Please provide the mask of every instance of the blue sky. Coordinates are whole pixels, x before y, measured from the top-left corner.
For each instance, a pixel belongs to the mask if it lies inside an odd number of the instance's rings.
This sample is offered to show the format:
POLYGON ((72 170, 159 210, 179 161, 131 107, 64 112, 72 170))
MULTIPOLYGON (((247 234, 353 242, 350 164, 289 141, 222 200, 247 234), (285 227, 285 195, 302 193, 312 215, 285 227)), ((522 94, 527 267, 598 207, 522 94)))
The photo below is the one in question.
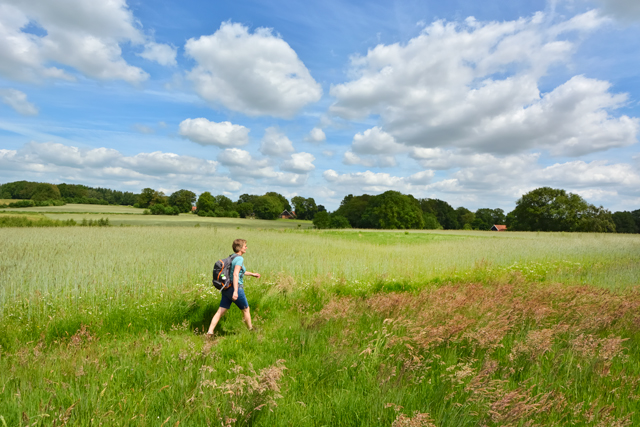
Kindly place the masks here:
POLYGON ((563 187, 613 211, 640 209, 640 42, 640 6, 635 0, 495 1, 385 1, 351 2, 246 1, 226 2, 186 1, 0 0, 0 182, 23 180, 76 183, 137 192, 148 186, 169 193, 184 188, 200 193, 206 191, 231 197, 277 191, 286 196, 311 197, 333 211, 346 194, 376 194, 389 190, 446 200, 455 207, 512 209, 520 195, 539 186, 563 187))

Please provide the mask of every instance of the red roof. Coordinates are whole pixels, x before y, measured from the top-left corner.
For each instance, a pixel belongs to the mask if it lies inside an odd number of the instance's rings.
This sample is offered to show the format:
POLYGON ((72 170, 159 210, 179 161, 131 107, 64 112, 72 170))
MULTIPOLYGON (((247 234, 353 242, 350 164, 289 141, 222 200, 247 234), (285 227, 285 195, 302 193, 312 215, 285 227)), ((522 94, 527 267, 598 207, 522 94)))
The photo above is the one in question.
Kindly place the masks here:
POLYGON ((507 226, 505 225, 495 225, 491 228, 493 229, 495 226, 496 231, 505 231, 507 230, 507 226))

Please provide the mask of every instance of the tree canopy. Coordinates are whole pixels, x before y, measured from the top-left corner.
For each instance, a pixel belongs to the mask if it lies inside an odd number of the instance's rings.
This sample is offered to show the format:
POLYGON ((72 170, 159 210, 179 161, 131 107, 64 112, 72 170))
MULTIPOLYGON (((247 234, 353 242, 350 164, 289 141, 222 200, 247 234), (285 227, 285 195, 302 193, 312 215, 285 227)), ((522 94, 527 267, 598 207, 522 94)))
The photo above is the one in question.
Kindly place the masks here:
POLYGON ((589 204, 577 194, 568 193, 564 190, 547 187, 541 187, 523 195, 516 203, 516 208, 507 217, 507 225, 510 230, 523 231, 615 231, 615 226, 609 212, 602 208, 598 208, 589 204))

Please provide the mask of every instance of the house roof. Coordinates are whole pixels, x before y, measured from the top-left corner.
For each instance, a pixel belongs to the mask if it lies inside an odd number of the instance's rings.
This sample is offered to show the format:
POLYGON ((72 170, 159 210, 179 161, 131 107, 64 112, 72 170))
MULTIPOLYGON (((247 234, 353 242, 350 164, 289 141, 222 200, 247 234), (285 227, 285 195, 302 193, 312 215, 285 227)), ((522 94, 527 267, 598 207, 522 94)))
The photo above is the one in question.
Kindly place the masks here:
POLYGON ((505 225, 493 225, 492 230, 495 229, 497 231, 503 231, 507 230, 507 226, 505 225))

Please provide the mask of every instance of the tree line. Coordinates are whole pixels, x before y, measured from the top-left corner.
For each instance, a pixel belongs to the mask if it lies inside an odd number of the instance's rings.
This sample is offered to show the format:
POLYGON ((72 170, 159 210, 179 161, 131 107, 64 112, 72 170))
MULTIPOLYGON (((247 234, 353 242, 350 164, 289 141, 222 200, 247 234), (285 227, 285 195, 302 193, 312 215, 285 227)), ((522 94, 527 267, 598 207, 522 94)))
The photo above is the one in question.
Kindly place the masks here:
POLYGON ((393 190, 377 195, 346 195, 335 212, 327 212, 324 206, 316 204, 315 199, 296 196, 290 200, 276 192, 268 192, 263 195, 242 194, 235 202, 224 195, 213 195, 209 192, 203 192, 198 198, 193 191, 182 189, 167 196, 161 191, 145 187, 139 194, 102 188, 94 188, 77 184, 55 184, 19 181, 0 185, 0 199, 20 199, 24 201, 9 204, 10 207, 82 203, 127 205, 145 209, 144 213, 158 215, 176 215, 180 213, 193 212, 199 216, 257 218, 270 220, 278 218, 285 211, 294 212, 297 219, 312 220, 316 228, 426 229, 446 229, 489 230, 493 225, 504 224, 512 231, 567 231, 640 233, 640 210, 612 212, 588 203, 579 195, 548 187, 542 187, 524 194, 516 203, 515 209, 507 214, 502 209, 483 208, 472 211, 463 207, 454 208, 446 201, 429 198, 420 199, 393 190))
POLYGON ((345 196, 336 212, 315 215, 314 224, 319 228, 350 228, 399 229, 448 229, 489 230, 494 225, 506 225, 508 230, 517 231, 561 231, 640 233, 640 209, 631 212, 623 211, 612 213, 604 208, 587 203, 581 196, 558 189, 547 187, 541 187, 525 194, 517 201, 515 209, 507 214, 501 209, 482 208, 473 212, 463 207, 454 208, 445 201, 427 198, 420 199, 394 191, 388 191, 379 195, 345 196))

